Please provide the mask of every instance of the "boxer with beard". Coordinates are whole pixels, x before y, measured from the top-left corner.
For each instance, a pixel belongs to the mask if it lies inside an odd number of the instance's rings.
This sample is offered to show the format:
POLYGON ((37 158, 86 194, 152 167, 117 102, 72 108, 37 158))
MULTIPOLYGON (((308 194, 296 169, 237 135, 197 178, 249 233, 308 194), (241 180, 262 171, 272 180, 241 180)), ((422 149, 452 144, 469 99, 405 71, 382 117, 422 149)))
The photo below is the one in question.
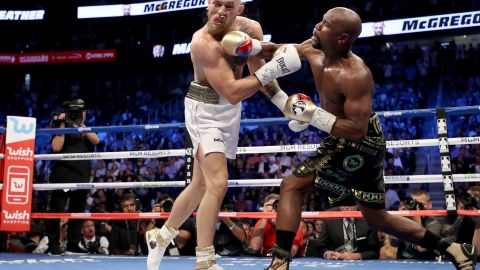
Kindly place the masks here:
POLYGON ((251 96, 261 89, 279 109, 283 110, 288 97, 278 86, 275 79, 298 70, 301 65, 300 59, 293 45, 283 46, 268 64, 263 59, 248 57, 260 51, 260 42, 263 38, 263 32, 258 22, 239 15, 243 12, 244 7, 240 0, 209 0, 207 10, 208 22, 193 34, 190 55, 194 70, 194 80, 190 85, 185 100, 185 123, 192 142, 194 159, 192 181, 176 199, 169 217, 162 227, 151 230, 146 233, 146 240, 149 251, 147 262, 147 270, 157 270, 167 246, 178 233, 178 228, 193 212, 198 207, 196 219, 197 225, 197 240, 195 269, 223 270, 216 262, 213 241, 219 210, 228 186, 227 163, 226 159, 235 159, 238 143, 241 113, 241 101, 251 96), (247 65, 252 74, 242 78, 243 69, 247 65))

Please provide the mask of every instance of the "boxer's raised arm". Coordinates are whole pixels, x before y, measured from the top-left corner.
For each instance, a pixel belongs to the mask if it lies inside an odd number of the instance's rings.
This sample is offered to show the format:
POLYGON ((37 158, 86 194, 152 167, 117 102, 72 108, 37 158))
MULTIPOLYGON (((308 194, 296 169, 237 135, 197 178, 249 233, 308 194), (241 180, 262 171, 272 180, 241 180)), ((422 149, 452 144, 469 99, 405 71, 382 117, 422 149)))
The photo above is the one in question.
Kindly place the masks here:
MULTIPOLYGON (((286 44, 287 43, 281 44, 274 43, 272 42, 261 42, 261 51, 254 56, 255 58, 268 59, 272 59, 277 49, 286 44)), ((311 45, 311 40, 307 40, 300 44, 293 44, 297 51, 301 59, 305 59, 307 58, 306 54, 310 52, 315 50, 311 45)))

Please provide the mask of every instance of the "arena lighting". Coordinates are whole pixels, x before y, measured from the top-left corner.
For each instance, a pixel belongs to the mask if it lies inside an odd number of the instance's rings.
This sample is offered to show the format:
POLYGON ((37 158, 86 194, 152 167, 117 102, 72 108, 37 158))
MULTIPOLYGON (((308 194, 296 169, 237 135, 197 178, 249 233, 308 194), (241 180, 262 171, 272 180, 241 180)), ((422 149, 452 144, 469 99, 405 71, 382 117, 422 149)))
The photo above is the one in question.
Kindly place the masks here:
MULTIPOLYGON (((77 9, 77 19, 94 18, 119 17, 124 16, 138 16, 177 11, 207 7, 208 0, 165 0, 161 1, 156 1, 140 3, 108 5, 86 6, 79 6, 77 9)), ((254 0, 242 0, 242 2, 250 2, 254 0)))
POLYGON ((383 21, 363 23, 362 26, 362 32, 360 38, 384 35, 391 35, 412 33, 444 30, 461 28, 476 27, 480 26, 480 11, 472 11, 469 12, 445 14, 430 16, 417 17, 383 21))
MULTIPOLYGON (((178 43, 174 44, 172 52, 172 55, 176 55, 189 54, 190 52, 190 42, 186 43, 178 43)), ((271 41, 272 36, 269 34, 265 34, 263 37, 263 41, 267 41, 265 42, 271 41)))
POLYGON ((44 20, 45 10, 0 10, 0 20, 13 20, 17 21, 32 20, 44 20))

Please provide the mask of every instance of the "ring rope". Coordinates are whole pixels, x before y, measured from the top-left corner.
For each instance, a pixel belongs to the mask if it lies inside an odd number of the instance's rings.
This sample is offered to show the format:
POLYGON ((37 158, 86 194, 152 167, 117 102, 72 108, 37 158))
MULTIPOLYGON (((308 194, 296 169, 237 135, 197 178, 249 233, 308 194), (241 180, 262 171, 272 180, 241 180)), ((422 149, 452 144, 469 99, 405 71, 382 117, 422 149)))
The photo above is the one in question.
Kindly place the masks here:
MULTIPOLYGON (((49 190, 56 190, 67 189, 71 190, 84 189, 104 189, 127 188, 145 188, 168 187, 185 187, 185 181, 150 181, 146 182, 126 182, 76 183, 53 183, 33 184, 33 189, 42 191, 49 190)), ((397 184, 408 183, 412 184, 417 183, 443 183, 442 175, 439 174, 435 175, 404 175, 384 176, 385 184, 397 184)), ((280 186, 283 179, 237 179, 235 180, 228 180, 228 187, 263 187, 280 186)), ((453 174, 453 182, 480 182, 480 174, 453 174)), ((0 190, 3 189, 3 184, 0 184, 0 190)))
MULTIPOLYGON (((91 160, 131 158, 155 158, 175 156, 185 156, 186 149, 165 149, 163 150, 124 151, 118 152, 102 152, 80 153, 50 154, 36 154, 33 159, 40 160, 91 160)), ((294 152, 305 151, 314 151, 318 148, 320 144, 301 144, 297 145, 258 146, 248 147, 237 147, 237 154, 249 154, 272 153, 294 152)), ((438 146, 439 143, 438 139, 419 139, 415 140, 386 141, 387 148, 400 148, 419 147, 438 146)), ((448 143, 451 145, 463 145, 467 144, 480 143, 480 137, 458 137, 454 138, 448 138, 448 143)), ((0 154, 0 159, 4 158, 4 154, 0 154)))
MULTIPOLYGON (((59 134, 97 132, 118 132, 141 131, 151 131, 166 130, 174 128, 185 128, 185 123, 170 123, 168 124, 157 124, 135 125, 111 126, 82 127, 78 128, 43 128, 36 131, 38 135, 50 135, 59 134)), ((401 110, 395 111, 390 111, 376 112, 381 117, 397 117, 414 116, 418 117, 423 116, 430 116, 436 114, 436 108, 431 108, 429 109, 401 110)), ((274 118, 250 119, 241 119, 241 125, 279 124, 285 124, 290 120, 284 117, 278 117, 274 118)), ((476 113, 480 112, 480 106, 464 106, 460 107, 446 107, 445 110, 447 114, 463 114, 476 113)), ((0 134, 4 134, 6 130, 3 126, 0 130, 0 134)))
MULTIPOLYGON (((36 213, 31 213, 31 217, 35 219, 74 219, 117 220, 123 220, 127 219, 132 220, 158 218, 168 218, 170 213, 154 213, 150 212, 140 213, 42 213, 38 212, 36 213)), ((302 213, 302 219, 325 219, 348 218, 361 218, 363 217, 360 211, 306 211, 302 213)), ((252 218, 256 219, 269 218, 276 218, 277 213, 273 212, 220 212, 218 217, 241 218, 252 218)), ((404 210, 400 211, 386 211, 394 215, 403 216, 447 216, 447 210, 404 210)), ((480 215, 480 210, 456 210, 457 215, 476 216, 480 215)), ((193 216, 197 215, 194 211, 193 216)))

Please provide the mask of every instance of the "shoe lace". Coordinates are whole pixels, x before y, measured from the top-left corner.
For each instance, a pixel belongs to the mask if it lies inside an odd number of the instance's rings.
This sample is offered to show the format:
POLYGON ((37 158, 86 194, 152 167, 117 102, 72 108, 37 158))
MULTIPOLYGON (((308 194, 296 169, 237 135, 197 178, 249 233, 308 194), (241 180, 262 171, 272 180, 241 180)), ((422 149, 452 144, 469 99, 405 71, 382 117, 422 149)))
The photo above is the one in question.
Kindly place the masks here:
POLYGON ((288 269, 288 262, 289 262, 286 258, 274 257, 274 258, 271 263, 271 265, 265 270, 269 270, 286 269, 284 270, 288 269))

